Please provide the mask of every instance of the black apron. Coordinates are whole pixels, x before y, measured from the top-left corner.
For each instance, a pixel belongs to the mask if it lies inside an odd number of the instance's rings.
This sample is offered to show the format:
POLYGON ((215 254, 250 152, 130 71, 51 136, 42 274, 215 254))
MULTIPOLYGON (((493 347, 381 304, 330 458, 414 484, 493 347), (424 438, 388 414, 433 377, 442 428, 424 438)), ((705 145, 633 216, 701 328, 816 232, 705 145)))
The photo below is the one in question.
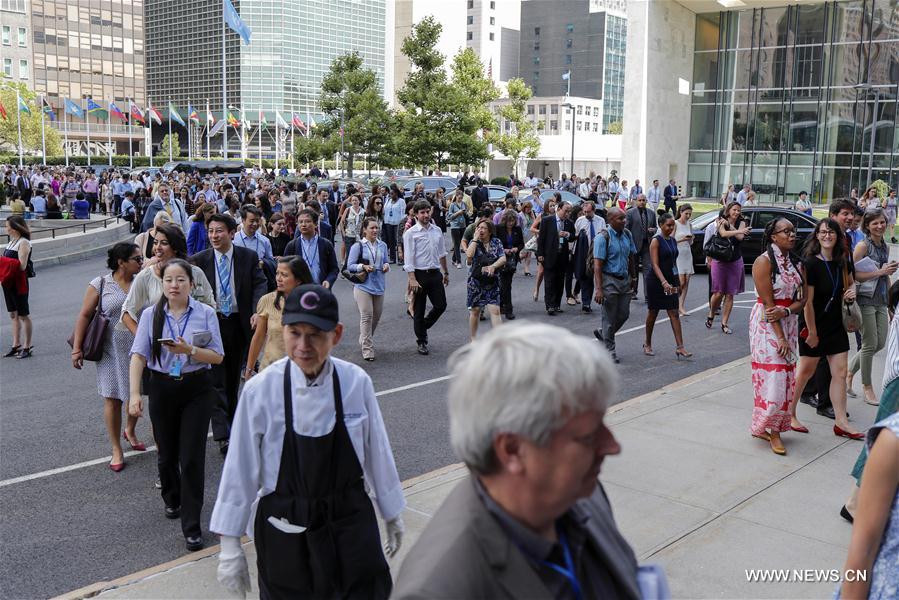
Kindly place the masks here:
POLYGON ((364 487, 364 475, 345 425, 341 391, 336 365, 332 366, 335 409, 335 428, 319 438, 297 435, 293 428, 290 362, 285 365, 284 390, 285 432, 276 490, 260 499, 255 520, 255 541, 259 579, 260 598, 350 598, 387 599, 392 589, 392 580, 382 548, 374 509, 364 487), (268 522, 269 517, 284 518, 292 525, 306 526, 306 532, 286 533, 268 522))

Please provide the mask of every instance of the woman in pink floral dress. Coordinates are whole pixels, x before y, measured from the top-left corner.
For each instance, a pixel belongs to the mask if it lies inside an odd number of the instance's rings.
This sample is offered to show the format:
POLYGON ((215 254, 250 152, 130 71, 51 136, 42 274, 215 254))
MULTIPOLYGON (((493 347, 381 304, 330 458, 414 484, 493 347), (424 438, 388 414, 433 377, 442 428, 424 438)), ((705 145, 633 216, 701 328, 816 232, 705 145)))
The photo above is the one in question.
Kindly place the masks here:
POLYGON ((754 407, 750 432, 753 436, 768 441, 773 452, 780 455, 787 454, 779 433, 791 430, 790 404, 795 386, 795 370, 798 354, 798 316, 806 300, 801 297, 802 279, 800 262, 789 255, 796 242, 795 225, 786 219, 778 219, 767 224, 763 239, 767 249, 754 262, 752 272, 758 299, 751 312, 749 329, 754 397, 754 407))

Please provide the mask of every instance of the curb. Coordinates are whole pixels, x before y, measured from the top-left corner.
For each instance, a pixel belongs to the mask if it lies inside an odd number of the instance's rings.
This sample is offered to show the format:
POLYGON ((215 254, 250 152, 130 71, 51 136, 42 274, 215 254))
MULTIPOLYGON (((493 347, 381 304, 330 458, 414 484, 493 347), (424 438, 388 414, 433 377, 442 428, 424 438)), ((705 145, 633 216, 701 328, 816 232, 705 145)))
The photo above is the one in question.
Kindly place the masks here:
MULTIPOLYGON (((219 545, 215 544, 197 552, 188 554, 167 562, 109 581, 100 581, 70 592, 55 597, 50 600, 80 600, 94 597, 103 592, 129 585, 174 569, 181 566, 209 558, 219 552, 219 545)), ((659 389, 624 401, 609 407, 608 414, 614 414, 620 412, 627 408, 652 400, 747 363, 749 356, 700 372, 667 385, 659 389)), ((454 463, 403 481, 401 486, 405 490, 464 468, 464 463, 454 463)), ((248 543, 249 539, 245 536, 241 539, 242 544, 248 543)))

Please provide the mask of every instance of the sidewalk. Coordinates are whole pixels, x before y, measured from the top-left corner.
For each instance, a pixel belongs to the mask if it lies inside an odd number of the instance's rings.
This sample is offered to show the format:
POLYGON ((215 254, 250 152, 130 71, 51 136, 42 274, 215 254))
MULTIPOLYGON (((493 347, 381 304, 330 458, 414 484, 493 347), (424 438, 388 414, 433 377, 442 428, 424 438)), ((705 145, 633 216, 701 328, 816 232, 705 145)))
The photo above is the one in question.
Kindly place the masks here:
MULTIPOLYGON (((605 460, 601 477, 612 503, 619 527, 642 562, 660 563, 665 567, 674 598, 830 598, 836 583, 748 583, 745 569, 842 569, 852 528, 837 515, 851 488, 850 470, 863 444, 832 435, 832 422, 800 404, 800 417, 812 433, 783 435, 788 456, 773 455, 767 444, 748 435, 753 400, 748 357, 702 373, 611 408, 607 419, 622 446, 622 455, 605 460)), ((99 594, 103 598, 222 598, 228 595, 215 581, 217 547, 111 582, 101 582, 63 597, 82 598, 99 594)), ((404 516, 407 529, 401 553, 390 562, 393 574, 447 494, 468 471, 459 464, 404 482, 409 507, 404 516)), ((877 409, 852 398, 848 408, 857 427, 870 426, 877 409)), ((245 545, 255 588, 255 555, 252 544, 245 545)))

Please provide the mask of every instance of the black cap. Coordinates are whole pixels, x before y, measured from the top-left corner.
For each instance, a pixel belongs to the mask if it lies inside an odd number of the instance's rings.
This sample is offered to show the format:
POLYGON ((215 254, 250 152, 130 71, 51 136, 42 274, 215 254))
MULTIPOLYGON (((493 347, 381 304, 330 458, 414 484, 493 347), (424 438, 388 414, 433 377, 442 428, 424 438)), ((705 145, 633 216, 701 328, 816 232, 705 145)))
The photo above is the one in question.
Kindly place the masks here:
POLYGON ((328 289, 316 284, 304 284, 293 289, 285 300, 282 316, 282 325, 289 325, 297 323, 307 323, 323 331, 330 331, 334 330, 339 321, 339 314, 338 303, 335 296, 328 289))

